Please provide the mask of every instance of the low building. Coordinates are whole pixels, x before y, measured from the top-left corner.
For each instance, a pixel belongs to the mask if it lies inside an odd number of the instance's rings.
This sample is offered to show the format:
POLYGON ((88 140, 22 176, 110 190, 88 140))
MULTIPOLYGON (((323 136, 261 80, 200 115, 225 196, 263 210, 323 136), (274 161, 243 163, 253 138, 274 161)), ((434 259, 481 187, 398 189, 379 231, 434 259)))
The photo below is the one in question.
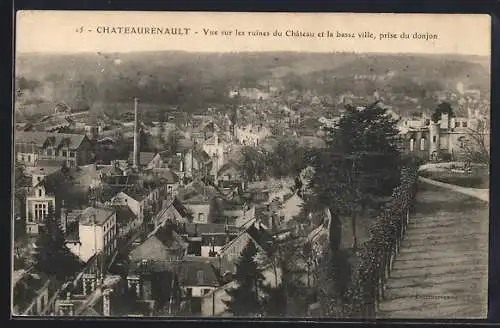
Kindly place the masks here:
POLYGON ((247 246, 249 242, 254 242, 259 252, 264 255, 269 253, 273 238, 267 231, 267 230, 258 223, 254 222, 248 225, 241 233, 220 249, 220 272, 223 273, 229 272, 230 273, 234 273, 236 269, 236 264, 242 252, 247 246))
POLYGON ((152 261, 181 260, 187 254, 188 242, 175 232, 174 227, 168 224, 158 229, 148 237, 145 241, 132 250, 129 255, 129 259, 131 262, 152 261))
POLYGON ((16 131, 14 138, 15 146, 15 156, 17 161, 28 166, 36 166, 38 161, 43 159, 55 161, 60 164, 65 163, 68 167, 72 167, 89 164, 93 161, 92 148, 92 142, 83 134, 70 134, 56 133, 16 131))
POLYGON ((241 171, 237 164, 233 162, 228 162, 221 167, 217 173, 217 177, 216 181, 220 183, 221 182, 225 181, 234 182, 239 181, 237 182, 243 181, 243 176, 241 171))
POLYGON ((167 222, 186 223, 191 222, 192 218, 191 212, 187 209, 177 197, 175 197, 169 201, 171 202, 165 206, 164 209, 159 212, 154 218, 154 226, 158 227, 167 223, 167 222))
POLYGON ((195 195, 195 196, 182 200, 183 205, 187 208, 192 218, 192 223, 203 224, 211 223, 211 216, 210 218, 211 210, 211 201, 206 197, 202 195, 195 195))
POLYGON ((202 297, 216 289, 220 284, 220 279, 214 266, 208 262, 194 261, 183 261, 178 264, 175 270, 179 278, 179 283, 184 293, 190 301, 189 301, 192 314, 202 314, 202 297))

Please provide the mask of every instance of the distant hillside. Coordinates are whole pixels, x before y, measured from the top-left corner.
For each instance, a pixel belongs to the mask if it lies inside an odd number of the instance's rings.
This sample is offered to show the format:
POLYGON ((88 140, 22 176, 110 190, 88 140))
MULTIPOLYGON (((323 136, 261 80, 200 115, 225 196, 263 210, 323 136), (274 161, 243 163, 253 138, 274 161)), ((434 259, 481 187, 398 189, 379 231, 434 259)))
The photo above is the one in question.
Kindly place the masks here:
POLYGON ((423 96, 427 90, 451 89, 460 81, 464 86, 480 89, 482 94, 489 94, 489 62, 481 57, 405 55, 337 53, 299 53, 287 52, 265 53, 192 53, 170 51, 140 53, 57 55, 21 54, 16 59, 16 75, 17 87, 23 91, 18 98, 18 103, 49 103, 62 101, 78 107, 91 107, 97 103, 103 106, 130 102, 132 96, 140 97, 142 102, 167 106, 175 106, 188 111, 203 108, 208 104, 226 104, 232 102, 228 97, 229 88, 237 87, 256 87, 263 82, 282 86, 285 93, 292 90, 305 91, 310 90, 319 95, 335 96, 344 92, 361 93, 371 93, 376 89, 382 89, 397 93, 407 93, 411 96, 423 96))

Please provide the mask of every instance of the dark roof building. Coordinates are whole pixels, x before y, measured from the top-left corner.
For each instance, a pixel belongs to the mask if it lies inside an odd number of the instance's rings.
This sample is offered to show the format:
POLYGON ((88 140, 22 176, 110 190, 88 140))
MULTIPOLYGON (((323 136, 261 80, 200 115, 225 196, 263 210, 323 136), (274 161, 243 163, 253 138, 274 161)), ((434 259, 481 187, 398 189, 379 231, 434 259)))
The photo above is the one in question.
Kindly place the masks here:
POLYGON ((78 149, 84 140, 87 138, 85 134, 74 134, 58 133, 36 132, 32 132, 18 131, 15 135, 15 142, 18 143, 34 144, 38 147, 42 147, 49 143, 54 146, 58 147, 60 146, 67 145, 71 149, 78 149))

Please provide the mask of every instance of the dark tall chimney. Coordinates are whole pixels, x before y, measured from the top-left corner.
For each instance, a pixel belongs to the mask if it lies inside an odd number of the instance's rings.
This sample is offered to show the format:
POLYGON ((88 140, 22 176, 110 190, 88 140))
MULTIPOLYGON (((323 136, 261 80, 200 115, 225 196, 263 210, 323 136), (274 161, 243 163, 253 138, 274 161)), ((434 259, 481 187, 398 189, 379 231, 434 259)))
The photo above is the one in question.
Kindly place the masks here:
POLYGON ((138 116, 138 98, 134 98, 134 134, 133 155, 133 167, 138 169, 140 157, 139 148, 139 137, 138 116))

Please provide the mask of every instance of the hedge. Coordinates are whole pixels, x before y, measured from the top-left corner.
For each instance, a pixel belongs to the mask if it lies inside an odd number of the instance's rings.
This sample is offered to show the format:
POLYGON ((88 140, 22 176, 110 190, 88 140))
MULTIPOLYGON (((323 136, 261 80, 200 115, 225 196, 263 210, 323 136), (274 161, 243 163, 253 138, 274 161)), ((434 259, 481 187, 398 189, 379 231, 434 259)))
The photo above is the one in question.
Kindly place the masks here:
POLYGON ((351 293, 352 301, 352 316, 366 318, 375 317, 378 305, 384 297, 386 282, 390 275, 394 259, 397 255, 408 224, 409 215, 413 210, 413 206, 417 190, 417 181, 418 175, 416 166, 403 168, 399 185, 394 189, 391 199, 385 206, 370 228, 371 238, 364 244, 360 251, 360 262, 351 293))

